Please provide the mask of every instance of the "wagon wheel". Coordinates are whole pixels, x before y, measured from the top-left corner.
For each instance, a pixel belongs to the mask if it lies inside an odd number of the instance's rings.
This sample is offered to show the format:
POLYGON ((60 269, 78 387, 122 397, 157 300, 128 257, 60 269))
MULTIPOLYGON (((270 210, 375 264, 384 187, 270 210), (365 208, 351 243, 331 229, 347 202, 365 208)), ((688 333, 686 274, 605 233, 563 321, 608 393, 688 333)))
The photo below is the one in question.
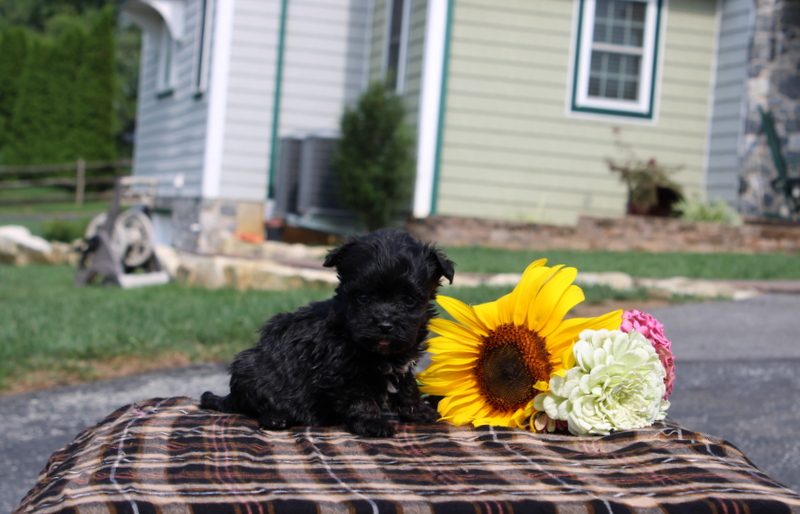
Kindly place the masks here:
POLYGON ((132 268, 143 266, 151 257, 154 250, 154 230, 152 224, 147 216, 143 212, 134 209, 130 209, 123 212, 119 215, 115 224, 115 232, 119 231, 125 233, 126 249, 123 260, 124 266, 132 268))
MULTIPOLYGON (((142 266, 149 260, 153 253, 154 230, 148 217, 140 211, 133 209, 128 209, 117 216, 111 240, 111 245, 116 255, 120 257, 125 266, 131 268, 142 266)), ((106 223, 107 213, 101 213, 94 217, 86 228, 85 237, 88 239, 96 235, 99 229, 106 223)))
MULTIPOLYGON (((115 254, 120 257, 124 255, 127 245, 126 238, 126 234, 124 230, 120 230, 119 217, 111 238, 110 245, 115 254)), ((97 235, 100 229, 105 225, 107 218, 107 213, 100 213, 91 219, 85 231, 85 237, 87 240, 97 235)))

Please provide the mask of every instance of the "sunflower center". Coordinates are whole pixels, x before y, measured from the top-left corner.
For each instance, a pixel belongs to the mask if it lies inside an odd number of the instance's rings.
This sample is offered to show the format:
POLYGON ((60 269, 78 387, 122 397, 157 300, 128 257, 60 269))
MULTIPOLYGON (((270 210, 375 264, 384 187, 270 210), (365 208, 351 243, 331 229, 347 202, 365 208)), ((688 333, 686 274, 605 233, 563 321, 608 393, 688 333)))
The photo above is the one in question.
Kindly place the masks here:
POLYGON ((535 332, 516 325, 507 324, 499 326, 485 337, 475 371, 478 384, 484 397, 494 408, 503 411, 515 410, 527 404, 538 393, 533 387, 537 381, 548 381, 552 370, 549 353, 546 349, 544 340, 535 332))

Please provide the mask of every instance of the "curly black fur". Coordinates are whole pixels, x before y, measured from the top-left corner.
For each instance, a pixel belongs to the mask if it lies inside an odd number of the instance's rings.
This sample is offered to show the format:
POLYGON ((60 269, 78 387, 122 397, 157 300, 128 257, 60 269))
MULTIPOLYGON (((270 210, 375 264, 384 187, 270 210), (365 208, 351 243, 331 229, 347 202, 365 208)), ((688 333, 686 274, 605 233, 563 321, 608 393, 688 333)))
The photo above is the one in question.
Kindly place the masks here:
POLYGON ((256 418, 261 426, 268 429, 282 429, 294 426, 326 426, 344 424, 352 433, 372 437, 388 437, 394 434, 392 426, 379 415, 384 402, 405 421, 433 422, 437 417, 435 410, 421 400, 412 368, 424 351, 428 322, 435 314, 432 303, 443 276, 453 283, 454 265, 439 250, 397 230, 384 230, 365 236, 352 239, 328 253, 324 266, 337 268, 339 283, 334 297, 326 301, 312 303, 294 312, 275 315, 261 328, 259 341, 254 347, 240 353, 230 367, 230 394, 222 398, 206 391, 201 398, 201 407, 231 413, 240 413, 256 418))

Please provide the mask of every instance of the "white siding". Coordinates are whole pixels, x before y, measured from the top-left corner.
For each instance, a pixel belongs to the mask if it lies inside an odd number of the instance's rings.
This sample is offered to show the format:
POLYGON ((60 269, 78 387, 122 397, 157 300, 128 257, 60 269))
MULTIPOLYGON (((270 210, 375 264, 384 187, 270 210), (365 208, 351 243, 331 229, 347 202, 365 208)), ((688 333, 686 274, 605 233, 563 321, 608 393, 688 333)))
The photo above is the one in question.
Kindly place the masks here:
POLYGON ((187 0, 185 4, 184 37, 177 43, 174 58, 176 69, 176 81, 171 95, 159 97, 157 90, 158 47, 156 34, 145 33, 143 40, 137 119, 134 153, 134 174, 138 176, 156 177, 160 179, 159 194, 163 196, 181 195, 186 196, 199 196, 201 188, 207 106, 205 97, 195 98, 196 67, 199 27, 202 17, 200 0, 187 0), (182 191, 175 191, 171 182, 179 173, 185 176, 185 185, 182 191))
POLYGON ((219 198, 234 201, 262 201, 266 199, 272 135, 271 131, 275 91, 279 37, 281 0, 237 0, 235 6, 231 47, 221 175, 219 198))
POLYGON ((368 46, 369 0, 290 0, 285 47, 279 135, 283 136, 298 132, 324 130, 337 131, 344 105, 353 103, 358 97, 365 81, 364 75, 368 46))
MULTIPOLYGON (((337 130, 344 105, 355 100, 360 93, 364 78, 369 0, 289 0, 286 18, 281 91, 279 102, 279 136, 319 130, 337 130)), ((237 0, 234 22, 226 116, 223 165, 220 193, 221 199, 261 201, 266 200, 272 149, 272 127, 279 52, 280 0, 237 0)))
POLYGON ((749 39, 752 29, 752 0, 723 0, 719 33, 713 107, 708 150, 708 164, 706 178, 706 195, 709 200, 721 199, 730 203, 735 203, 738 197, 739 161, 738 157, 739 139, 744 126, 742 116, 744 87, 747 71, 749 39))

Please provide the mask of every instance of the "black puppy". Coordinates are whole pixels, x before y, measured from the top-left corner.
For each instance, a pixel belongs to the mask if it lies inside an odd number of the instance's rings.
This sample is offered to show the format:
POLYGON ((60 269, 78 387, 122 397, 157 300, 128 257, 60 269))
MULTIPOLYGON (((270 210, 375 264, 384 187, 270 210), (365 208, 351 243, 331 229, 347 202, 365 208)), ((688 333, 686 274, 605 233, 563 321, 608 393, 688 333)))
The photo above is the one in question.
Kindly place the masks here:
POLYGON ((352 239, 327 254, 324 266, 337 268, 339 281, 334 297, 326 301, 312 303, 294 312, 275 315, 260 330, 260 339, 254 347, 239 353, 230 367, 230 394, 222 398, 206 391, 201 398, 201 407, 231 413, 241 413, 257 419, 261 426, 268 429, 282 429, 297 425, 324 426, 343 424, 353 433, 370 437, 390 437, 395 431, 381 416, 381 407, 385 402, 404 421, 434 422, 438 416, 435 410, 421 400, 412 368, 423 353, 428 332, 427 323, 436 312, 431 304, 443 276, 452 283, 455 265, 433 246, 421 243, 404 233, 393 230, 384 230, 365 236, 352 239))

